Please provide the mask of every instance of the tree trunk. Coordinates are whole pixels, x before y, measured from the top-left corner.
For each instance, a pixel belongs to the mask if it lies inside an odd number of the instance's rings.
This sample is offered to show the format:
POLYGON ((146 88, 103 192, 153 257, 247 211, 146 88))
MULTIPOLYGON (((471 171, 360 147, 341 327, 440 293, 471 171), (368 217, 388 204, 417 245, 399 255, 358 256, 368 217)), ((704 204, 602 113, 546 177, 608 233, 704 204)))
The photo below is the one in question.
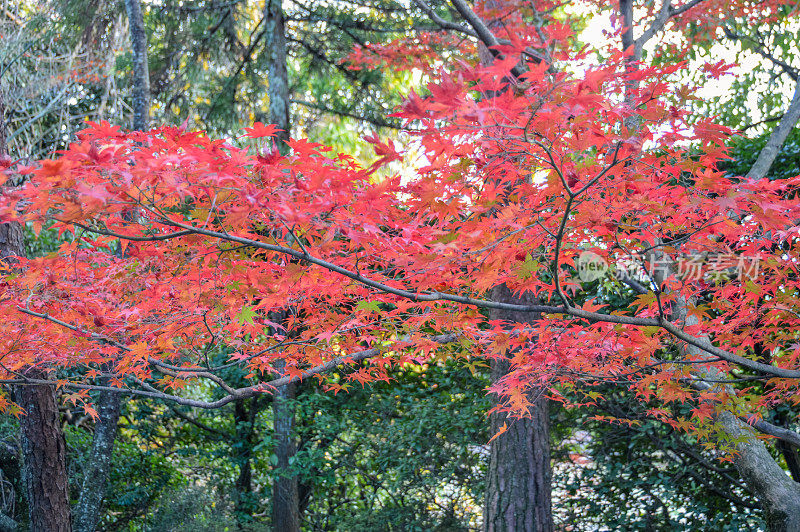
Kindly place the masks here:
MULTIPOLYGON (((277 474, 273 486, 273 507, 272 511, 273 529, 280 532, 294 532, 300 530, 299 496, 297 475, 288 474, 290 462, 296 451, 294 436, 295 409, 293 402, 295 394, 295 385, 288 385, 277 389, 273 398, 273 420, 275 443, 275 451, 277 458, 276 470, 277 474)), ((277 148, 283 155, 289 151, 285 142, 290 138, 289 90, 287 67, 287 57, 284 14, 281 0, 266 0, 264 11, 266 46, 269 57, 268 80, 269 111, 270 121, 283 131, 277 133, 277 148)))
MULTIPOLYGON (((70 514, 65 443, 54 391, 52 387, 46 385, 20 386, 15 387, 15 399, 26 412, 20 419, 20 438, 22 450, 22 475, 26 493, 31 532, 58 532, 70 530, 70 514)), ((0 261, 13 262, 14 258, 25 254, 22 228, 18 223, 0 224, 0 261)), ((5 119, 5 109, 2 86, 0 88, 0 157, 6 156, 5 119)), ((46 378, 44 371, 32 368, 25 373, 28 378, 46 378)))
POLYGON ((273 530, 280 532, 299 532, 300 526, 298 483, 296 475, 289 472, 290 462, 294 456, 296 449, 293 435, 295 410, 294 405, 295 385, 288 385, 277 388, 273 398, 273 421, 275 440, 275 453, 277 457, 276 471, 277 475, 273 485, 273 530))
MULTIPOLYGON (((512 419, 502 412, 495 412, 490 417, 491 435, 497 434, 505 422, 508 428, 505 432, 490 442, 490 458, 486 481, 483 530, 487 532, 523 531, 528 532, 548 532, 553 530, 551 499, 551 481, 549 400, 538 390, 533 390, 530 397, 531 405, 528 418, 512 419)), ((521 298, 515 297, 506 285, 498 285, 491 290, 492 301, 512 303, 538 303, 531 293, 523 294, 521 298)), ((524 323, 533 323, 540 317, 536 314, 522 313, 492 309, 489 313, 490 319, 524 323)), ((491 376, 494 383, 509 373, 510 365, 507 360, 494 360, 491 364, 491 376)), ((479 45, 479 57, 482 64, 489 65, 494 61, 494 56, 484 45, 479 45)), ((482 7, 491 11, 498 7, 496 0, 485 0, 482 7)), ((501 26, 500 20, 489 20, 486 25, 491 29, 501 26)))
MULTIPOLYGON (((58 532, 70 530, 70 514, 65 442, 53 387, 46 385, 18 385, 15 391, 16 401, 26 412, 20 419, 20 436, 22 451, 22 473, 28 505, 30 527, 33 532, 58 532)), ((20 256, 24 253, 22 229, 18 223, 0 224, 0 259, 7 260, 14 256, 20 256)), ((32 368, 25 373, 28 378, 42 379, 47 377, 43 370, 32 368)))
POLYGON ((129 21, 130 36, 133 54, 133 129, 141 131, 147 129, 149 120, 150 98, 149 73, 147 47, 147 37, 144 24, 140 0, 125 0, 125 6, 129 21))
POLYGON ((102 504, 106 491, 110 469, 112 465, 112 456, 117 430, 121 407, 120 395, 114 392, 100 392, 97 402, 98 406, 98 419, 95 426, 93 444, 87 466, 84 472, 84 478, 79 499, 77 506, 74 527, 76 532, 94 532, 100 520, 102 504))
POLYGON ((269 55, 268 77, 269 115, 272 123, 282 130, 277 135, 277 148, 284 155, 288 149, 285 142, 290 136, 289 90, 287 68, 287 57, 285 27, 285 23, 281 0, 266 0, 264 15, 266 38, 265 46, 269 55))
MULTIPOLYGON (((486 507, 484 513, 484 531, 549 531, 553 529, 551 510, 551 475, 549 429, 549 406, 547 398, 543 396, 533 400, 530 417, 514 420, 501 413, 492 414, 490 421, 492 434, 496 433, 505 422, 509 429, 491 442, 490 462, 487 477, 486 507)), ((501 377, 508 371, 508 364, 502 361, 493 363, 492 372, 494 380, 501 377)))
MULTIPOLYGON (((121 409, 121 394, 110 392, 101 392, 98 396, 97 402, 99 418, 95 426, 93 444, 76 509, 75 528, 77 532, 93 532, 100 520, 103 500, 106 492, 121 409)), ((150 98, 147 40, 140 0, 125 0, 125 7, 129 22, 130 38, 133 55, 133 129, 141 131, 147 129, 149 122, 150 98)))
MULTIPOLYGON (((105 497, 121 409, 121 394, 110 392, 102 392, 98 395, 97 404, 99 417, 95 427, 92 449, 88 461, 76 511, 75 528, 76 532, 94 532, 101 518, 102 503, 105 497)), ((130 38, 133 55, 133 130, 145 130, 149 123, 150 99, 147 40, 140 0, 125 0, 125 6, 129 21, 130 38)))
POLYGON ((724 432, 734 440, 740 442, 735 444, 736 453, 733 457, 733 463, 748 486, 754 493, 761 503, 769 532, 800 532, 800 484, 793 481, 772 457, 763 441, 756 437, 752 428, 731 413, 726 411, 716 417, 724 432))
MULTIPOLYGON (((546 397, 534 390, 531 397, 530 417, 511 419, 501 412, 491 414, 490 421, 492 434, 496 434, 505 422, 508 430, 490 442, 490 455, 484 511, 484 531, 489 532, 521 531, 546 532, 553 530, 551 503, 551 470, 549 431, 549 402, 546 397)), ((513 296, 507 286, 501 285, 492 289, 491 300, 519 304, 537 304, 531 294, 525 294, 520 298, 513 296)), ((539 316, 508 311, 492 310, 489 317, 493 320, 528 323, 535 321, 539 316)), ((505 359, 492 362, 492 379, 494 383, 508 373, 510 366, 505 359)))
POLYGON ((235 437, 233 453, 240 472, 235 483, 234 500, 236 518, 240 526, 250 521, 255 509, 252 490, 252 454, 254 445, 255 425, 255 419, 259 410, 259 397, 249 400, 237 400, 234 404, 235 437), (249 402, 251 409, 246 408, 249 402))
MULTIPOLYGON (((67 532, 71 531, 70 520, 70 509, 68 491, 68 478, 66 468, 66 447, 54 391, 50 385, 18 385, 16 389, 16 401, 27 413, 20 418, 20 428, 23 465, 23 477, 28 500, 30 528, 32 532, 67 532)), ((47 375, 40 369, 31 369, 25 373, 28 378, 43 379, 47 375)))

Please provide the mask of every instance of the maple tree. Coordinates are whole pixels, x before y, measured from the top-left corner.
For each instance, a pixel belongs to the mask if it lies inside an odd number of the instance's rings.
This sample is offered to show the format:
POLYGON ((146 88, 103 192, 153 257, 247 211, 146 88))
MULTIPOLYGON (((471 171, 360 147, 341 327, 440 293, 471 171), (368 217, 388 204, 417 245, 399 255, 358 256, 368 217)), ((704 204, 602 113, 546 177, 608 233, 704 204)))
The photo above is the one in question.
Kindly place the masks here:
MULTIPOLYGON (((733 130, 689 111, 694 89, 680 85, 683 61, 668 53, 643 63, 643 42, 671 22, 677 32, 694 22, 712 34, 731 3, 694 1, 645 13, 652 22, 636 40, 630 27, 619 26, 620 41, 596 48, 578 46, 571 21, 552 4, 537 1, 537 16, 553 18, 545 25, 528 23, 528 6, 506 3, 501 39, 481 21, 498 15, 452 2, 494 60, 479 62, 477 44, 440 34, 357 50, 350 62, 404 69, 423 68, 431 80, 424 95, 412 92, 396 116, 416 126, 415 141, 426 157, 412 175, 394 175, 385 167, 405 156, 393 141, 369 135, 377 160, 367 167, 308 139, 290 139, 286 156, 275 148, 276 127, 257 123, 240 138, 224 142, 178 126, 128 133, 107 123, 92 123, 60 157, 5 172, 24 175, 25 185, 4 191, 3 220, 49 225, 74 236, 53 255, 18 262, 24 267, 3 277, 0 350, 5 383, 49 382, 24 376, 25 367, 68 368, 81 378, 52 378, 85 401, 88 389, 109 389, 210 409, 303 379, 317 378, 335 393, 353 384, 388 378, 390 369, 427 358, 441 343, 460 343, 459 357, 498 358, 511 354, 510 372, 492 387, 509 413, 524 415, 530 405, 529 389, 546 386, 554 399, 579 384, 613 381, 645 400, 694 404, 692 419, 675 419, 667 409, 651 408, 649 415, 676 428, 691 431, 723 449, 762 498, 771 527, 783 530, 800 506, 800 491, 765 451, 753 428, 797 445, 800 435, 761 420, 762 409, 786 402, 797 404, 798 355, 797 194, 800 176, 770 181, 764 175, 800 113, 800 89, 754 166, 742 177, 720 171, 733 130), (587 258, 599 263, 632 265, 618 277, 631 290, 625 307, 609 310, 594 279, 581 278, 587 258), (488 299, 485 293, 502 284, 516 294, 533 294, 536 303, 512 303, 488 299), (211 401, 180 391, 198 379, 220 388, 224 397, 211 401), (233 388, 218 374, 233 365, 247 368, 249 385, 233 388), (368 360, 343 381, 327 382, 324 374, 342 365, 368 360), (228 363, 207 365, 207 352, 221 343, 233 349, 228 363), (539 317, 510 324, 486 317, 491 309, 539 317), (288 309, 289 316, 277 323, 272 312, 288 309)), ((789 2, 735 3, 738 15, 755 23, 785 15, 789 2)), ((717 79, 733 66, 720 62, 703 67, 710 79, 717 79)), ((582 403, 595 401, 590 388, 582 403)))

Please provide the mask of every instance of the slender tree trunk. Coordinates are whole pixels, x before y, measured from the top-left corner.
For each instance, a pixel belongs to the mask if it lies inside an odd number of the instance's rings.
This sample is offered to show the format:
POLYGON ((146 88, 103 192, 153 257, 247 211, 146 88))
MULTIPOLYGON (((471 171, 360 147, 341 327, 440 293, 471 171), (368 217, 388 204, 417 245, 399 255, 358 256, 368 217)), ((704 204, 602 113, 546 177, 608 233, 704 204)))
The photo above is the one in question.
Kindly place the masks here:
POLYGON ((76 532, 90 532, 95 531, 100 520, 103 499, 107 488, 109 472, 112 466, 112 458, 121 407, 119 394, 105 391, 100 393, 97 400, 99 416, 95 426, 92 450, 84 474, 84 478, 78 503, 76 508, 74 528, 76 532))
MULTIPOLYGON (((65 442, 56 401, 54 389, 46 385, 18 385, 15 390, 15 399, 26 412, 20 419, 20 438, 22 450, 22 473, 28 505, 30 528, 32 532, 58 532, 70 530, 70 514, 66 460, 65 442)), ((22 228, 18 223, 0 224, 0 261, 14 262, 13 257, 23 256, 25 251, 22 228)), ((0 86, 0 157, 6 156, 5 117, 4 92, 0 86)), ((46 378, 45 373, 41 369, 31 368, 26 373, 27 378, 46 378)))
MULTIPOLYGON (((517 531, 546 532, 553 530, 551 503, 551 477, 549 403, 542 390, 533 390, 531 398, 530 416, 519 419, 510 419, 503 413, 493 413, 490 418, 491 430, 494 435, 505 422, 509 428, 490 443, 490 461, 488 470, 483 529, 487 532, 513 532, 517 531)), ((514 296, 506 285, 501 285, 492 289, 491 300, 517 304, 533 304, 537 303, 530 293, 519 298, 514 296)), ((539 316, 499 310, 491 310, 490 319, 525 323, 535 321, 539 316)), ((506 359, 492 362, 492 380, 496 382, 508 373, 510 366, 506 359)))
MULTIPOLYGON (((98 419, 95 428, 92 448, 84 474, 84 479, 76 509, 75 524, 75 532, 94 532, 101 518, 102 504, 106 493, 121 409, 121 394, 110 392, 100 392, 97 398, 98 419)), ((129 21, 130 39, 133 52, 133 130, 146 130, 149 122, 150 99, 147 40, 140 0, 125 0, 125 6, 129 21)))
POLYGON ((269 58, 268 81, 269 111, 270 121, 283 131, 277 134, 278 149, 285 154, 288 148, 284 143, 290 136, 289 84, 288 83, 285 23, 281 0, 266 0, 264 13, 266 48, 269 58))
MULTIPOLYGON (((300 519, 297 475, 288 474, 290 463, 296 451, 294 436, 295 410, 294 405, 295 385, 288 385, 277 389, 273 398, 273 418, 277 475, 273 485, 273 507, 272 511, 273 529, 279 532, 294 532, 300 530, 300 519)), ((283 155, 288 152, 288 147, 285 143, 290 137, 289 92, 285 27, 285 22, 281 0, 266 0, 264 12, 266 48, 269 55, 268 88, 270 121, 282 130, 277 136, 277 147, 283 155)))
POLYGON ((273 416, 274 431, 276 443, 275 450, 277 461, 276 467, 278 475, 273 484, 273 530, 280 532, 295 532, 300 530, 299 500, 297 476, 288 472, 291 466, 290 461, 294 456, 296 449, 293 433, 295 412, 294 404, 295 388, 294 384, 277 388, 273 398, 273 416))
POLYGON ((258 397, 251 400, 238 400, 234 403, 235 439, 235 447, 233 451, 239 471, 235 484, 234 501, 237 520, 241 526, 250 521, 255 509, 253 497, 252 482, 252 454, 254 445, 255 427, 255 419, 259 410, 259 404, 258 397), (249 403, 251 408, 246 408, 249 403))
POLYGON ((147 37, 145 29, 140 0, 125 0, 125 6, 129 21, 130 36, 133 54, 133 129, 141 131, 147 129, 149 120, 150 98, 149 76, 147 46, 147 37))

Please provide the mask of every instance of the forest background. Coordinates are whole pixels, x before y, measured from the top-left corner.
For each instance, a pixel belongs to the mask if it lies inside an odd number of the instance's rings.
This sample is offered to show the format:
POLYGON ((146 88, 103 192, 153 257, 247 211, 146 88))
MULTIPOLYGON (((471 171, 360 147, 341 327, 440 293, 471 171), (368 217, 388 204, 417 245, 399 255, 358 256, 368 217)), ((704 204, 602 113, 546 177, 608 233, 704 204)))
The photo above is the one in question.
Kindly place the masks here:
MULTIPOLYGON (((57 374, 26 373, 27 384, 7 378, 0 458, 3 529, 152 530, 433 530, 514 529, 707 530, 782 529, 761 493, 730 458, 724 439, 678 423, 696 416, 703 400, 654 394, 643 399, 608 378, 598 384, 576 380, 536 399, 532 417, 517 419, 493 410, 499 396, 487 392, 498 377, 495 360, 463 356, 475 346, 447 337, 440 348, 390 367, 378 379, 359 379, 371 362, 355 360, 332 369, 323 381, 309 378, 209 408, 197 408, 190 401, 220 401, 212 382, 195 381, 177 394, 188 401, 104 391, 112 377, 96 374, 92 390, 33 384, 37 378, 86 383, 86 368, 60 367, 57 374), (65 507, 43 509, 32 480, 29 423, 48 424, 62 464, 65 507), (515 490, 502 483, 516 468, 543 483, 515 490), (508 499, 522 517, 503 517, 500 503, 508 499)), ((498 22, 516 16, 538 30, 562 23, 573 31, 572 50, 605 39, 623 50, 625 21, 635 22, 635 54, 646 61, 685 60, 672 84, 704 87, 684 100, 689 122, 709 116, 741 133, 724 138, 731 158, 720 164, 726 175, 746 175, 798 107, 797 7, 793 2, 738 3, 725 18, 714 1, 615 3, 488 2, 472 7, 462 2, 409 2, 187 1, 24 0, 5 2, 0 15, 0 151, 14 187, 23 185, 18 170, 66 149, 90 120, 142 131, 167 124, 237 143, 256 142, 238 135, 255 123, 276 124, 281 130, 266 142, 264 157, 288 155, 287 138, 307 138, 349 155, 365 169, 386 155, 375 179, 413 174, 425 161, 425 148, 414 140, 418 127, 396 113, 414 90, 425 97, 457 60, 492 62, 490 32, 510 31, 498 22), (739 64, 718 81, 708 81, 709 65, 726 66, 739 64), (391 162, 393 146, 409 150, 402 161, 391 162)), ((757 405, 766 452, 791 483, 800 482, 796 402, 790 399, 757 405)), ((642 285, 635 280, 589 280, 573 296, 581 304, 595 295, 612 308, 627 308, 642 285)), ((45 258, 81 236, 29 221, 24 225, 24 256, 45 258)), ((799 173, 800 141, 795 117, 768 167, 769 181, 790 180, 799 173)), ((204 353, 226 385, 237 390, 253 383, 250 369, 228 363, 235 349, 223 343, 204 353)), ((241 307, 235 321, 253 326, 255 308, 241 307)), ((363 300, 357 310, 379 314, 386 303, 363 300)), ((269 316, 273 329, 280 329, 287 316, 269 316)), ((770 393, 768 381, 756 380, 761 396, 770 393)))

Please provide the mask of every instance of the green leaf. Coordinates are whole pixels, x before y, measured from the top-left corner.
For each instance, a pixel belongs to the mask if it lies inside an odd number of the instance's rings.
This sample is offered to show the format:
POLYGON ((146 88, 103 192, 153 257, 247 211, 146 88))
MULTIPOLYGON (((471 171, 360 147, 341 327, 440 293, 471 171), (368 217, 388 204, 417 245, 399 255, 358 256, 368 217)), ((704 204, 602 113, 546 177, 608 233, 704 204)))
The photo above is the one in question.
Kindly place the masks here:
POLYGON ((524 262, 519 266, 518 272, 519 278, 526 279, 532 276, 534 273, 538 271, 540 266, 539 262, 533 259, 530 254, 527 254, 524 262))
POLYGON ((376 312, 380 312, 380 304, 375 301, 360 301, 357 305, 357 309, 376 312))
POLYGON ((253 321, 257 315, 252 306, 244 306, 241 311, 237 316, 237 320, 239 324, 247 323, 251 325, 255 323, 253 321))
POLYGON ((238 291, 241 287, 241 282, 240 280, 236 280, 227 285, 227 290, 232 292, 234 291, 238 291))

